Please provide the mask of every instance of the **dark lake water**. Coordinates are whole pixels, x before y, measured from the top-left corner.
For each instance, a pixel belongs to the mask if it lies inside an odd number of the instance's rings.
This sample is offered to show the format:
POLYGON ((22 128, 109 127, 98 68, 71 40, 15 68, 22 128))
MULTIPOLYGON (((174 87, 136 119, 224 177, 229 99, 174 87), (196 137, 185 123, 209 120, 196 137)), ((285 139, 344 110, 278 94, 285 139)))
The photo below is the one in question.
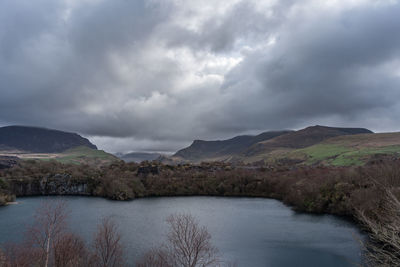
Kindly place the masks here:
POLYGON ((190 213, 199 219, 201 224, 205 225, 212 235, 212 241, 219 249, 225 260, 236 262, 238 266, 251 267, 283 267, 292 266, 323 267, 354 266, 361 260, 360 247, 354 236, 359 236, 359 232, 355 226, 348 222, 336 217, 327 215, 321 216, 296 213, 280 202, 268 199, 250 198, 188 197, 150 198, 124 202, 111 201, 100 198, 78 197, 30 197, 18 199, 19 204, 0 208, 0 243, 11 241, 17 241, 22 239, 24 226, 31 222, 35 209, 39 207, 42 201, 51 201, 62 198, 68 202, 70 213, 70 228, 83 236, 89 241, 96 230, 95 226, 103 216, 111 216, 118 221, 120 230, 123 234, 128 256, 132 263, 137 259, 149 248, 156 246, 164 241, 167 228, 165 218, 172 213, 181 212, 190 213))

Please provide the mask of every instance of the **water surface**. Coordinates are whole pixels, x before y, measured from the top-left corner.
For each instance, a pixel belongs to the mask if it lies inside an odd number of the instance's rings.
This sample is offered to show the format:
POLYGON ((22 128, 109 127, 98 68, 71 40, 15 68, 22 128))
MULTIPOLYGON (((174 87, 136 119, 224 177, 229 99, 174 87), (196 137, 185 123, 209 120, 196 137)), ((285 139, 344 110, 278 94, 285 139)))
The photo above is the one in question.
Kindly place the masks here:
POLYGON ((294 266, 321 267, 353 266, 360 261, 360 248, 354 236, 360 234, 355 226, 348 222, 336 217, 328 215, 321 216, 296 213, 279 201, 268 199, 248 198, 192 197, 149 198, 123 202, 112 201, 100 198, 82 197, 31 197, 18 199, 19 204, 0 208, 0 243, 11 241, 17 241, 22 239, 24 226, 32 221, 34 212, 40 205, 42 201, 53 201, 57 199, 63 199, 68 202, 70 213, 70 227, 89 241, 96 230, 96 225, 103 216, 111 216, 118 221, 130 262, 134 262, 148 249, 158 245, 164 241, 167 228, 165 218, 172 213, 181 212, 190 213, 198 218, 201 224, 205 225, 211 234, 213 243, 218 247, 224 259, 245 267, 283 267, 294 266))

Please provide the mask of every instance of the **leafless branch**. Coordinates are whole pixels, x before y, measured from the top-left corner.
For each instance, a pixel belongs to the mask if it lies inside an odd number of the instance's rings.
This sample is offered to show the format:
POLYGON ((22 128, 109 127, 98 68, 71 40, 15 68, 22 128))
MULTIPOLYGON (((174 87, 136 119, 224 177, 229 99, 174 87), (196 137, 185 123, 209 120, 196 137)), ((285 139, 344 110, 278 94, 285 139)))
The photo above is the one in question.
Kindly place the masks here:
POLYGON ((99 226, 96 234, 95 235, 93 246, 94 252, 91 261, 91 266, 108 267, 116 267, 125 266, 125 262, 123 252, 123 247, 121 241, 121 236, 118 231, 117 227, 115 223, 111 218, 107 217, 108 218, 103 218, 102 222, 99 226))

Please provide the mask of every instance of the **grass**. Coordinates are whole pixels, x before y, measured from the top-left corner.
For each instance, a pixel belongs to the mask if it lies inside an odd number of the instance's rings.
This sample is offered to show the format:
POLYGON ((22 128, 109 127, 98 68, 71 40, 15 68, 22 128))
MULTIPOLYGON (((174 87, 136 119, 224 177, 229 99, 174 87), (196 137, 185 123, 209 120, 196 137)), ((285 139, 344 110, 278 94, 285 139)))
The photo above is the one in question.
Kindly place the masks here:
POLYGON ((400 155, 400 145, 395 145, 380 147, 358 147, 334 144, 319 144, 302 149, 299 149, 292 152, 287 156, 292 157, 296 157, 298 158, 300 154, 306 155, 307 159, 304 163, 310 165, 318 163, 322 163, 327 165, 342 166, 359 166, 365 164, 372 155, 393 154, 400 155))
POLYGON ((341 144, 335 143, 321 143, 309 147, 293 150, 278 150, 248 158, 244 158, 244 162, 254 162, 260 160, 264 160, 271 164, 281 161, 288 160, 303 162, 301 164, 309 165, 320 164, 338 166, 359 166, 363 165, 374 155, 383 155, 383 154, 400 156, 400 145, 394 145, 379 147, 367 147, 369 146, 360 147, 345 143, 341 144))
POLYGON ((104 159, 115 158, 115 157, 110 154, 105 152, 102 150, 97 150, 89 148, 84 146, 80 146, 80 147, 73 148, 65 151, 65 152, 61 153, 63 154, 74 157, 92 157, 104 159))
POLYGON ((366 162, 365 160, 361 160, 363 159, 358 155, 354 155, 355 152, 355 154, 359 154, 359 151, 355 151, 353 152, 347 153, 340 155, 334 159, 330 162, 330 165, 337 166, 360 166, 365 164, 366 162), (352 156, 348 155, 350 154, 353 154, 352 156))
POLYGON ((275 150, 266 152, 250 158, 247 158, 246 161, 251 162, 262 160, 268 163, 273 164, 277 162, 284 162, 296 164, 296 162, 307 165, 320 164, 338 166, 358 166, 363 165, 371 159, 375 155, 392 155, 395 157, 400 157, 400 133, 378 133, 374 134, 364 134, 340 136, 327 139, 317 144, 301 149, 283 150, 279 148, 275 150))
POLYGON ((50 153, 48 157, 38 158, 33 158, 36 159, 46 161, 54 160, 66 164, 78 164, 100 165, 119 160, 114 156, 101 150, 97 150, 84 146, 80 146, 65 151, 59 154, 52 158, 50 153))
POLYGON ((350 151, 350 148, 343 146, 331 144, 316 144, 318 145, 311 146, 303 149, 299 149, 291 153, 294 154, 303 154, 307 155, 307 159, 305 163, 308 164, 313 164, 321 161, 325 161, 336 157, 342 154, 350 151))
POLYGON ((340 155, 332 161, 332 165, 339 166, 362 165, 373 155, 391 154, 396 155, 400 155, 400 146, 398 145, 392 145, 394 146, 376 147, 371 147, 363 148, 353 151, 348 152, 341 155, 340 155))
POLYGON ((117 160, 116 157, 101 150, 97 150, 89 148, 84 146, 74 148, 64 151, 60 156, 55 159, 62 163, 83 164, 81 163, 94 164, 99 164, 103 162, 109 162, 117 160))

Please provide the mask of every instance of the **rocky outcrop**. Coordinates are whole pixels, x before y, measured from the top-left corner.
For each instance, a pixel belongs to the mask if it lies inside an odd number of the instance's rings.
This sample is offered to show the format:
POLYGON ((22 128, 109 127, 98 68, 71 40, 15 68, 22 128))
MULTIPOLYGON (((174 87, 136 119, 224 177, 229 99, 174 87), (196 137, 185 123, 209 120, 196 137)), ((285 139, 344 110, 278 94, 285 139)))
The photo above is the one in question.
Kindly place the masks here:
POLYGON ((93 195, 94 189, 95 191, 96 184, 90 180, 85 181, 77 180, 73 179, 70 174, 55 174, 57 175, 48 176, 40 178, 27 178, 25 177, 20 179, 16 178, 8 180, 11 191, 17 196, 23 196, 46 195, 93 195))
POLYGON ((6 156, 0 156, 0 170, 10 168, 17 164, 18 164, 19 159, 18 157, 6 156))
POLYGON ((15 195, 12 194, 6 191, 0 191, 0 206, 4 206, 5 205, 9 202, 11 202, 15 201, 15 195))

